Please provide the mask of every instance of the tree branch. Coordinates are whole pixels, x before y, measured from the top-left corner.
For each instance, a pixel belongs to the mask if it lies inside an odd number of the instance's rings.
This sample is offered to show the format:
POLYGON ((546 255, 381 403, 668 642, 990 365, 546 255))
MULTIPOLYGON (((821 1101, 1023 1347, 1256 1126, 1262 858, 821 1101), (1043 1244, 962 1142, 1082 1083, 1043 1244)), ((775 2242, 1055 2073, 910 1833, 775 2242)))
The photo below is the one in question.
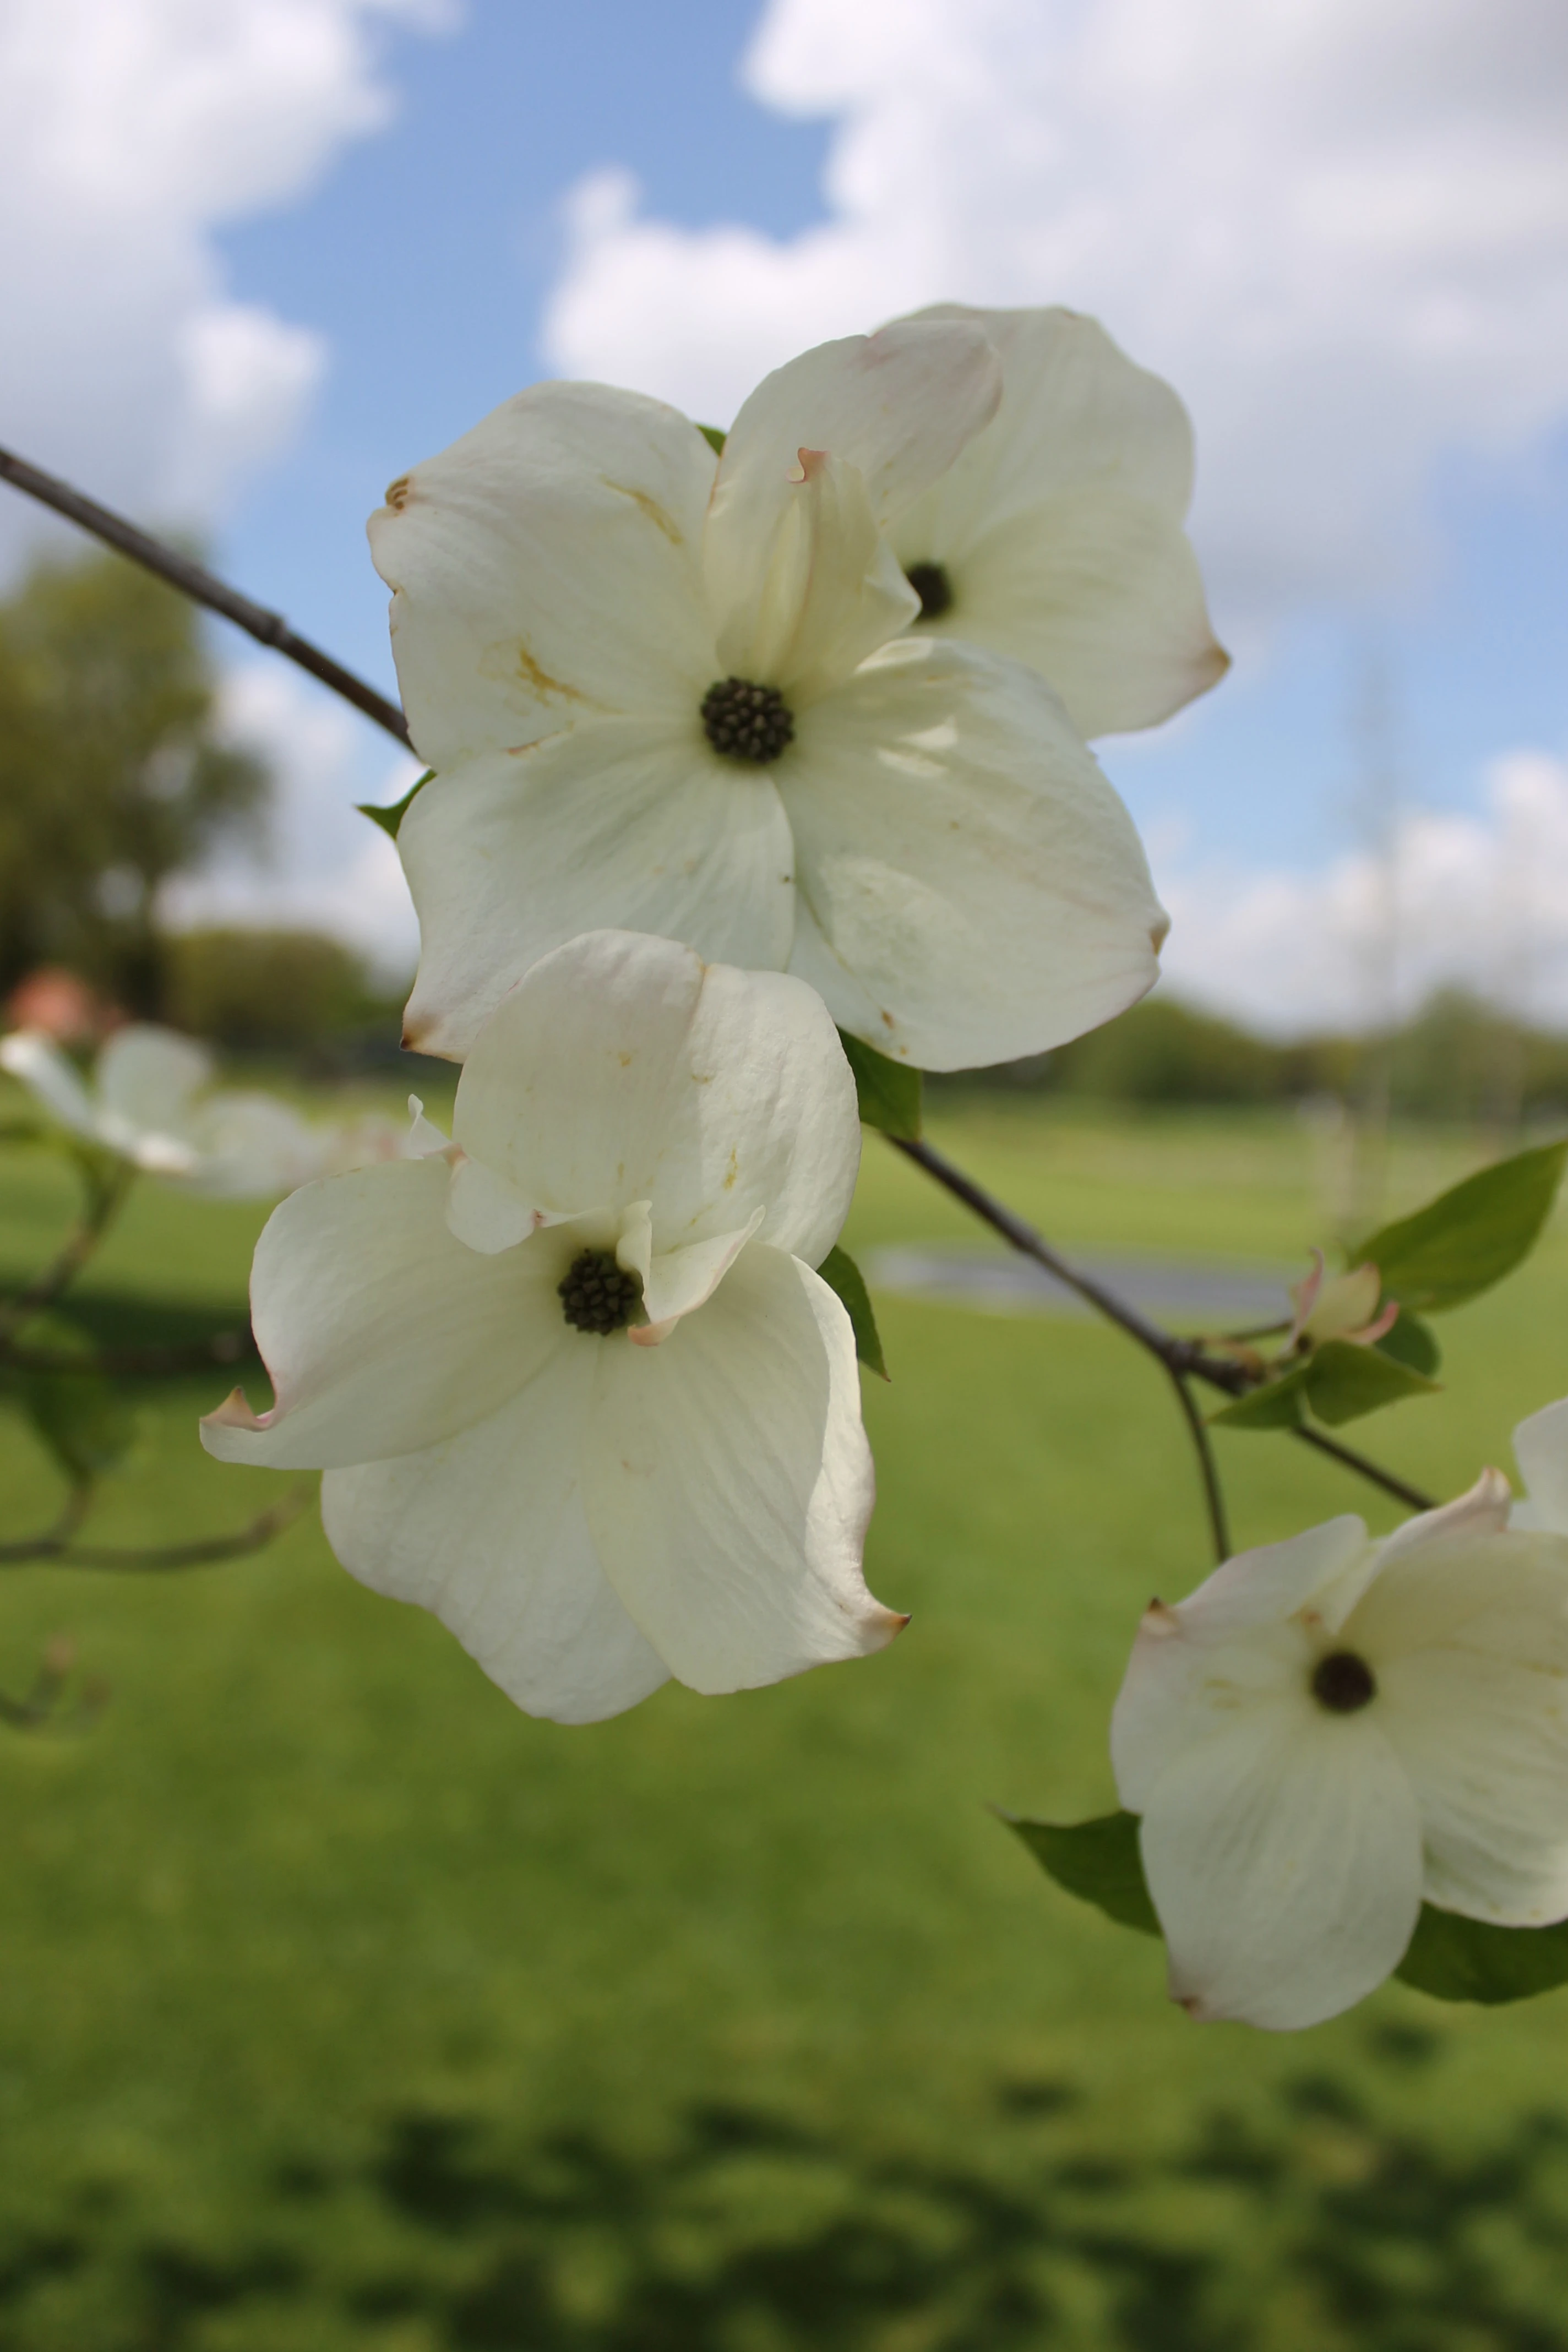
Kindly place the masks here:
POLYGON ((290 629, 282 616, 253 603, 200 565, 142 530, 119 515, 1 447, 0 479, 53 509, 318 678, 406 748, 412 749, 406 720, 395 704, 290 629))
POLYGON ((74 1568, 116 1571, 180 1570, 238 1559, 261 1549, 302 1514, 315 1489, 302 1483, 237 1532, 169 1547, 110 1547, 79 1544, 72 1538, 82 1512, 71 1522, 69 1507, 55 1527, 38 1537, 0 1546, 0 1568, 44 1563, 74 1568))
MULTIPOLYGON (((0 1341, 8 1342, 10 1334, 33 1316, 51 1307, 63 1295, 96 1249, 131 1191, 137 1171, 124 1162, 105 1181, 90 1180, 90 1202, 51 1265, 42 1271, 13 1299, 0 1303, 0 1341)), ((79 1359, 63 1369, 81 1369, 79 1359)))
MULTIPOLYGON (((1185 1382, 1194 1377, 1233 1396, 1247 1394, 1257 1383, 1239 1360, 1205 1350, 1202 1342, 1166 1332, 1096 1279, 1069 1265, 1042 1236, 929 1143, 890 1137, 887 1139, 1018 1251, 1044 1267, 1124 1331, 1162 1364, 1175 1386, 1197 1454, 1216 1547, 1226 1542, 1225 1512, 1207 1430, 1185 1382)), ((1313 1430, 1300 1425, 1289 1433, 1418 1511, 1435 1507, 1435 1500, 1363 1455, 1313 1430)))

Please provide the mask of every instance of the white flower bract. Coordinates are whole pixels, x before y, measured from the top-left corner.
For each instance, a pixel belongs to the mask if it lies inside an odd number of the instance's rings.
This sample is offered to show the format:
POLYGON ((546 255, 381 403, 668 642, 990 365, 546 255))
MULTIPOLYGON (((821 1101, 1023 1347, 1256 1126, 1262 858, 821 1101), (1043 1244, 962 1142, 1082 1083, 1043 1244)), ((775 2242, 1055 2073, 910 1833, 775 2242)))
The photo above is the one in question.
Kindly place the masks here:
POLYGON ((917 314, 919 320, 968 321, 983 329, 1002 361, 1004 391, 997 416, 970 441, 944 474, 899 513, 889 533, 903 567, 938 604, 919 627, 1024 660, 1048 678, 1078 730, 1087 738, 1157 724, 1218 681, 1229 665, 1211 629, 1197 562, 1183 527, 1193 490, 1193 436, 1184 407, 1167 383, 1128 360, 1096 320, 1059 308, 985 311, 942 304, 917 314))
POLYGON ((198 1195, 229 1199, 266 1199, 289 1191, 320 1171, 324 1140, 288 1105, 264 1093, 213 1091, 213 1060, 197 1042, 155 1024, 131 1024, 112 1034, 98 1055, 90 1086, 52 1040, 37 1031, 16 1031, 0 1040, 0 1066, 26 1086, 53 1119, 80 1139, 198 1195))
POLYGON ((1375 1542, 1353 1516, 1230 1559, 1184 1602, 1146 1612, 1112 1719, 1112 1757, 1122 1805, 1139 1815, 1144 1872, 1168 1948, 1172 1995, 1199 2019, 1237 2019, 1279 2031, 1310 2026, 1355 2003, 1392 1972, 1407 1947, 1422 1901, 1492 1924, 1533 1927, 1568 1916, 1568 1541, 1554 1534, 1510 1531, 1508 1482, 1489 1470, 1468 1495, 1375 1542))
POLYGON ((860 1569, 873 1487, 849 1317, 815 1268, 832 1245, 852 1195, 860 1146, 854 1082, 822 1002, 798 980, 715 966, 662 939, 604 932, 582 937, 540 961, 477 1034, 457 1091, 451 1144, 420 1116, 412 1158, 310 1184, 275 1211, 256 1251, 253 1325, 277 1394, 273 1410, 257 1417, 237 1392, 202 1425, 207 1451, 226 1459, 325 1469, 322 1517, 336 1555, 365 1584, 433 1610, 521 1707, 564 1721, 592 1721, 634 1705, 672 1674, 700 1692, 733 1691, 881 1647, 904 1622, 871 1599, 860 1569))
POLYGON ((994 414, 999 363, 978 325, 910 322, 809 352, 766 380, 742 407, 720 460, 689 420, 653 399, 589 384, 538 383, 395 484, 369 528, 375 563, 391 588, 393 646, 413 739, 435 774, 404 815, 397 842, 421 921, 421 962, 405 1024, 411 1045, 459 1058, 500 997, 541 955, 581 931, 609 925, 678 938, 716 961, 795 972, 818 989, 837 1023, 893 1057, 936 1069, 986 1064, 1047 1048, 1110 1017, 1151 986, 1165 924, 1134 827, 1049 686, 1024 664, 909 626, 919 607, 886 532, 994 414), (736 682, 765 693, 742 756, 725 747, 722 702, 736 682))

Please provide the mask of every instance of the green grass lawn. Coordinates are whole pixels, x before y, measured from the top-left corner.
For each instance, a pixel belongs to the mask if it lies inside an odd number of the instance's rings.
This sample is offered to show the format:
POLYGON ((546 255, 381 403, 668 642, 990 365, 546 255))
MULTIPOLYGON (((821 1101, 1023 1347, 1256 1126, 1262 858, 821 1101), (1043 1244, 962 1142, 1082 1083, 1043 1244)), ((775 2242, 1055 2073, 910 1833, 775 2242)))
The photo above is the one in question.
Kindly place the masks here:
MULTIPOLYGON (((1351 2017, 1297 2038, 1192 2026, 1164 2001, 1160 1953, 1054 1889, 986 1807, 1072 1815, 1112 1802, 1104 1727, 1140 1608, 1206 1572, 1195 1475, 1159 1375, 1101 1327, 881 1300, 892 1385, 868 1384, 881 1493, 868 1576, 913 1622, 888 1654, 728 1701, 668 1689, 616 1723, 571 1731, 521 1717, 432 1620, 365 1593, 335 1566, 311 1518, 254 1560, 163 1580, 15 1570, 0 1599, 0 1685, 16 1689, 51 1634, 68 1631, 113 1699, 86 1737, 0 1738, 0 2347, 6 2352, 972 2352, 1136 2347, 1148 2352, 1543 2352, 1568 2345, 1568 1993, 1500 2013, 1440 2006, 1394 1986, 1351 2017)), ((1309 1139, 1285 1121, 1107 1121, 1012 1104, 940 1116, 934 1136, 1063 1242, 1292 1256, 1321 1234, 1322 1181, 1309 1139)), ((1448 1389, 1357 1433, 1399 1468, 1447 1495, 1506 1451, 1513 1421, 1568 1388, 1568 1243, 1554 1230, 1531 1273, 1443 1323, 1448 1389)), ((145 1188, 86 1289, 98 1328, 189 1331, 237 1312, 256 1216, 145 1188)), ((222 1391, 217 1377, 161 1391, 100 1517, 105 1540, 160 1540, 237 1525, 288 1482, 206 1462, 194 1420, 222 1391)), ((1239 1542, 1270 1538, 1362 1501, 1341 1476, 1281 1437, 1223 1437, 1239 1542)), ((847 1244, 970 1238, 963 1214, 872 1138, 847 1244)), ((12 1272, 46 1252, 65 1202, 43 1166, 17 1151, 0 1157, 0 1258, 12 1272)), ((46 1516, 50 1481, 8 1413, 0 1443, 0 1533, 46 1516)), ((1461 1143, 1420 1140, 1395 1153, 1392 1204, 1405 1206, 1471 1164, 1461 1143)))

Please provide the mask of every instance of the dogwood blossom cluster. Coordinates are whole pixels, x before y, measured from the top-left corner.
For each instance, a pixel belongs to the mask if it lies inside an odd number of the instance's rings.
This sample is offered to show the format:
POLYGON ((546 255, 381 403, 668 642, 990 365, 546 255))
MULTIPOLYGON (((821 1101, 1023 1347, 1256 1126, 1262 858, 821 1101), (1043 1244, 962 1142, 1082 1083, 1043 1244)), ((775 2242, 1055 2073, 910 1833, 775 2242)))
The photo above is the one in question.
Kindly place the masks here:
POLYGON ((1514 1439, 1530 1500, 1515 1506, 1506 1478, 1491 1469, 1459 1501, 1414 1518, 1380 1542, 1352 1516, 1228 1561, 1183 1602, 1146 1612, 1112 1719, 1112 1756, 1122 1804, 1140 1816, 1143 1870, 1169 1951, 1171 1995, 1198 2019, 1237 2019, 1279 2031, 1313 2025, 1363 1999, 1399 1965, 1423 1905, 1517 1928, 1568 1918, 1568 1400, 1524 1422, 1514 1439))
POLYGON ((700 1690, 729 1690, 880 1646, 903 1622, 869 1598, 860 1567, 872 1490, 848 1315, 816 1272, 848 1208, 859 1139, 854 1086, 834 1024, 919 1067, 979 1065, 1047 1047, 1111 1016, 1149 988, 1165 924, 1134 827, 1086 745, 1084 730, 1147 724, 1212 683, 1223 668, 1182 524, 1191 481, 1191 435, 1175 396, 1070 313, 939 312, 808 352, 761 384, 722 443, 660 402, 593 384, 536 384, 394 485, 370 526, 412 738, 430 768, 397 833, 422 930, 406 1042, 464 1062, 450 1140, 419 1116, 408 1160, 304 1186, 274 1214, 256 1255, 253 1320, 277 1397, 259 1415, 237 1393, 203 1428, 222 1456, 324 1469, 323 1517, 337 1554, 363 1580, 434 1609, 521 1706, 570 1721, 616 1712, 673 1674, 700 1690))

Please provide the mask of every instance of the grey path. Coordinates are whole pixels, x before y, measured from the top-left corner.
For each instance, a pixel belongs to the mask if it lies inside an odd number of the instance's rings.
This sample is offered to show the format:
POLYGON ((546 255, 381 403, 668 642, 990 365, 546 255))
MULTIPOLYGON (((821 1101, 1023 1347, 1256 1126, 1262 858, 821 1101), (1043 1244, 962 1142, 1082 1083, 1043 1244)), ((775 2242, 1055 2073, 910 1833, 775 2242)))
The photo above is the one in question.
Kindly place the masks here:
MULTIPOLYGON (((1289 1316, 1289 1284, 1300 1278, 1306 1266, 1264 1261, 1127 1253, 1064 1252, 1073 1262, 1156 1318, 1196 1319, 1214 1328, 1240 1328, 1289 1316)), ((868 1254, 863 1269, 870 1286, 995 1312, 1083 1316, 1094 1311, 1073 1292, 1031 1261, 1015 1253, 913 1246, 882 1248, 868 1254)))

